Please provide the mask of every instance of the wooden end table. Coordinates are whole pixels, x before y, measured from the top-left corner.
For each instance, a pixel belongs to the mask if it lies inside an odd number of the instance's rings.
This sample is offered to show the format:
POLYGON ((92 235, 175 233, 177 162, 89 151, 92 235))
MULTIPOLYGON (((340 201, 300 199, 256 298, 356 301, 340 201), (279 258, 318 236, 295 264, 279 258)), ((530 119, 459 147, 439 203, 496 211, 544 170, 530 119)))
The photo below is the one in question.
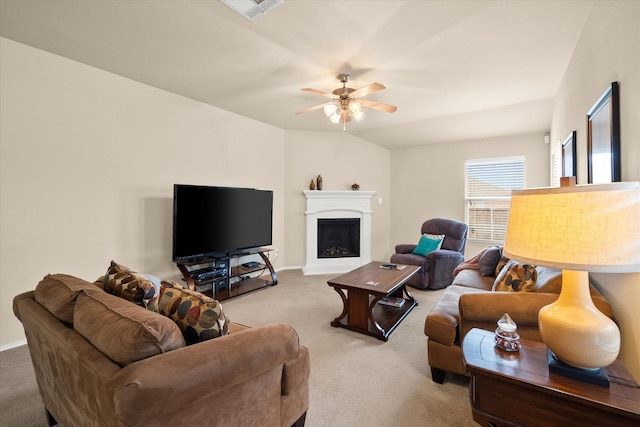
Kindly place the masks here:
POLYGON ((473 328, 465 337, 462 346, 465 364, 470 374, 470 397, 474 420, 482 425, 489 426, 640 426, 640 390, 637 383, 619 360, 606 368, 611 383, 609 389, 549 373, 547 362, 547 347, 542 343, 525 340, 520 340, 522 347, 520 352, 509 353, 495 347, 493 332, 473 328))
POLYGON ((343 302, 343 312, 330 324, 335 327, 341 327, 378 338, 385 342, 398 325, 418 303, 407 290, 405 284, 413 275, 417 273, 420 267, 407 265, 400 270, 391 270, 380 268, 384 263, 375 261, 328 281, 328 285, 332 287, 340 296, 343 302), (395 307, 379 304, 380 300, 387 297, 400 298, 405 302, 399 307, 395 307))

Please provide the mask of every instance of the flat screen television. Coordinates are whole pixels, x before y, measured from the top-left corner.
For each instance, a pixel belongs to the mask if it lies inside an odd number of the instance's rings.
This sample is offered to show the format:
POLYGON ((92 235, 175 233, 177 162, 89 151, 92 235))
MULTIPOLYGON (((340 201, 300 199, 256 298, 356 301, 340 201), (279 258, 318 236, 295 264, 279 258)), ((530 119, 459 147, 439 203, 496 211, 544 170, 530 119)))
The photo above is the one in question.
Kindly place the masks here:
POLYGON ((246 249, 255 248, 272 244, 272 228, 273 194, 271 190, 244 188, 174 184, 173 217, 173 262, 195 261, 199 259, 221 257, 241 252, 246 249))

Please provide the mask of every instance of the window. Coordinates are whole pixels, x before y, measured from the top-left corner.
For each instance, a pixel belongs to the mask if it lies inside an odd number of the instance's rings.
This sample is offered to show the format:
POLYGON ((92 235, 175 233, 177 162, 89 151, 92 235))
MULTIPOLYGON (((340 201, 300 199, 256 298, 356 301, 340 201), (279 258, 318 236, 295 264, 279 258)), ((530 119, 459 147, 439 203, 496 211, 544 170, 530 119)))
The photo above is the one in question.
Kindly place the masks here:
POLYGON ((503 242, 506 234, 511 194, 511 189, 525 189, 525 156, 489 159, 474 159, 465 161, 465 219, 469 229, 468 239, 475 240, 494 241, 503 242))

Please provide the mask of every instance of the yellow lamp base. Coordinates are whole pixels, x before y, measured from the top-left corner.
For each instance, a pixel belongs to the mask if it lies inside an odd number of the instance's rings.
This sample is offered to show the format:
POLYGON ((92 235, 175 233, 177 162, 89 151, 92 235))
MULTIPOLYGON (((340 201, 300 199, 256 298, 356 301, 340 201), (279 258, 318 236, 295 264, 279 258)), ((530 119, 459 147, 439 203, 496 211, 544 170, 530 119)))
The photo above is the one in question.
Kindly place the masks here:
POLYGON ((559 298, 553 303, 542 308, 539 313, 539 329, 543 341, 552 352, 564 363, 583 369, 593 370, 607 366, 614 362, 619 354, 620 344, 620 333, 618 327, 613 321, 598 310, 593 303, 589 290, 589 283, 588 272, 581 271, 563 270, 563 279, 561 292, 559 298))

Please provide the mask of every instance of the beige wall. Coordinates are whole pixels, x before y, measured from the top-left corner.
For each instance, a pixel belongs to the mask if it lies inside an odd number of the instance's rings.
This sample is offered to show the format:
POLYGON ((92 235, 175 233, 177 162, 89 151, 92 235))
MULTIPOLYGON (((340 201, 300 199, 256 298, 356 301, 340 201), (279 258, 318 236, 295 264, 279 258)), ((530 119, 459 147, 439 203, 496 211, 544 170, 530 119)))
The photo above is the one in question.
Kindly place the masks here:
MULTIPOLYGON (((555 145, 573 130, 577 130, 578 183, 587 183, 586 112, 612 81, 618 81, 620 86, 621 142, 622 160, 621 165, 623 181, 640 181, 640 50, 637 45, 640 40, 640 2, 622 2, 596 3, 569 64, 556 98, 551 129, 551 140, 555 145)), ((599 274, 592 277, 613 307, 615 318, 621 330, 622 340, 620 357, 636 378, 640 381, 640 312, 637 307, 640 300, 640 273, 628 274, 599 274)))
POLYGON ((373 206, 373 242, 376 247, 388 247, 389 201, 389 151, 343 132, 327 133, 288 132, 265 124, 5 39, 0 37, 0 231, 0 349, 25 339, 21 327, 10 307, 15 294, 33 289, 44 274, 62 272, 92 280, 103 274, 112 258, 134 269, 165 278, 180 278, 171 256, 172 184, 178 183, 256 187, 274 189, 274 247, 280 251, 275 266, 302 265, 304 258, 304 206, 299 207, 310 178, 323 173, 326 189, 347 189, 355 181, 364 189, 375 189, 385 203, 373 206))
MULTIPOLYGON (((436 144, 391 151, 391 195, 392 193, 390 252, 397 243, 417 243, 422 223, 427 219, 435 217, 446 217, 464 221, 464 171, 465 160, 521 155, 525 155, 526 183, 528 187, 549 186, 549 157, 548 146, 544 142, 544 133, 539 133, 463 142, 452 144, 436 144)), ((468 241, 465 252, 466 259, 472 257, 481 249, 490 245, 489 242, 468 241)))
POLYGON ((274 190, 274 247, 284 248, 284 134, 282 130, 5 39, 1 39, 1 176, 1 198, 0 345, 23 339, 22 327, 12 314, 11 303, 14 294, 32 289, 46 273, 64 272, 92 280, 105 272, 110 260, 114 259, 132 268, 166 278, 178 278, 179 274, 171 259, 172 187, 174 183, 260 187, 274 190))
POLYGON ((310 180, 320 174, 323 178, 323 190, 349 190, 352 183, 359 183, 361 190, 372 190, 377 191, 372 200, 372 260, 388 260, 390 206, 390 154, 388 150, 344 132, 313 132, 285 131, 285 156, 286 171, 285 180, 286 202, 286 228, 285 245, 287 249, 285 264, 290 267, 302 267, 305 262, 305 219, 306 199, 301 191, 309 189, 310 180))

